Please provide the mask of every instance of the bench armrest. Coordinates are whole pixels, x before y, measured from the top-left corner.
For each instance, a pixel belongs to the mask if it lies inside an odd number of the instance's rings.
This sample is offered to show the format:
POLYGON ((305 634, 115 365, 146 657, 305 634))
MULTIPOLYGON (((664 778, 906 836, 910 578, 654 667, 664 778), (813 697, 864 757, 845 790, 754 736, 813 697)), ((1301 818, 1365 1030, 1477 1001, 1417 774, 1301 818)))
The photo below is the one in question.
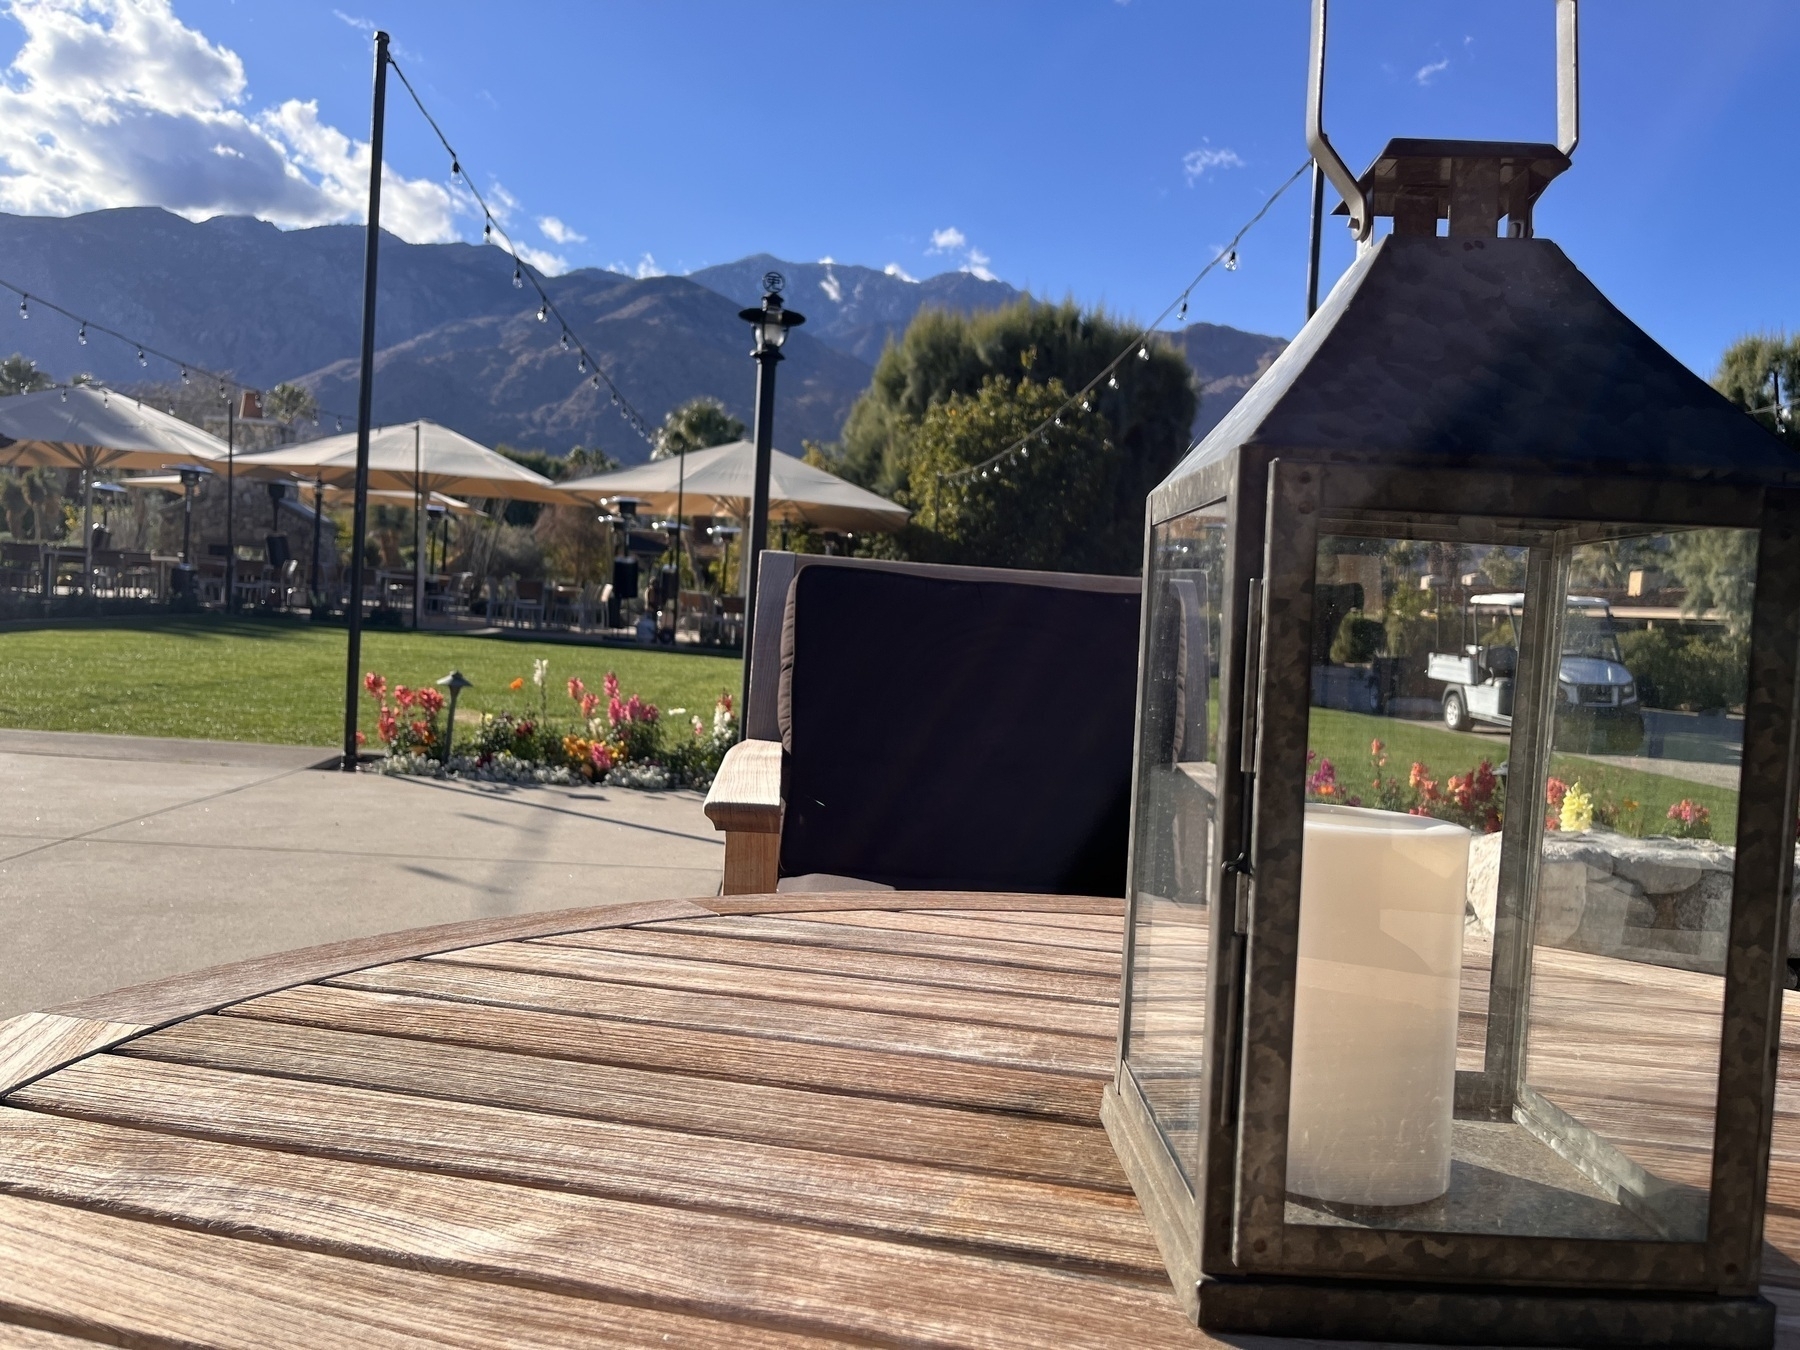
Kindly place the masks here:
POLYGON ((783 808, 781 793, 781 744, 773 741, 745 740, 729 748, 702 808, 718 830, 726 832, 726 851, 722 895, 773 893, 776 887, 783 808))

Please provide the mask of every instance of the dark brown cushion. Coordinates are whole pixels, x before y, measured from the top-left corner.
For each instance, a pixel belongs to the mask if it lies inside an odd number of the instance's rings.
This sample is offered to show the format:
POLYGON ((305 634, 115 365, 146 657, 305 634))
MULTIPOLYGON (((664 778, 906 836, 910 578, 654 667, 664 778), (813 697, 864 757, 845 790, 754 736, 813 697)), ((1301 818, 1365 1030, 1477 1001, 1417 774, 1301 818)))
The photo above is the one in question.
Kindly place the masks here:
POLYGON ((904 888, 1122 895, 1125 883, 1139 615, 1138 593, 877 570, 820 566, 801 569, 791 585, 784 623, 779 721, 786 769, 781 873, 837 873, 904 888))

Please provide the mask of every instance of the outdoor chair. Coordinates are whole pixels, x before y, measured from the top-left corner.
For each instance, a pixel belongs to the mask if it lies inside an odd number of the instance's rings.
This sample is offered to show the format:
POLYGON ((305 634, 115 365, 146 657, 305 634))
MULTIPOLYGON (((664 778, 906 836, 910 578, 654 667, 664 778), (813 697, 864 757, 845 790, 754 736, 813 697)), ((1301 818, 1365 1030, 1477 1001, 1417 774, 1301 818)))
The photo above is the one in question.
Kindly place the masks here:
POLYGON ((769 552, 760 572, 744 740, 730 750, 707 798, 705 812, 726 835, 724 894, 883 888, 1122 896, 1125 885, 1141 586, 1138 579, 894 563, 769 552))
POLYGON ((9 591, 36 593, 41 591, 44 567, 42 546, 36 543, 8 542, 0 545, 0 586, 9 591))
POLYGON ((508 617, 514 623, 521 626, 528 624, 533 627, 541 626, 545 618, 545 583, 540 580, 521 580, 513 582, 508 617))

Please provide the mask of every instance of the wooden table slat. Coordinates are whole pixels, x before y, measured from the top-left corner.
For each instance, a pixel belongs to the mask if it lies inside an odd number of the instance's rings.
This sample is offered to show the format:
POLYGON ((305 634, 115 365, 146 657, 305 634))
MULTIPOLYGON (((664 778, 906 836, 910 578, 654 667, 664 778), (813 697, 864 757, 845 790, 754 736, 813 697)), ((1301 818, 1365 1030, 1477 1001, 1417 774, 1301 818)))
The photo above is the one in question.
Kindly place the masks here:
POLYGON ((1192 1343, 1194 1335, 1168 1298, 1147 1297, 1149 1284, 1053 1270, 972 1254, 761 1222, 717 1213, 672 1208, 257 1149, 19 1113, 44 1126, 33 1137, 14 1129, 0 1158, 12 1189, 44 1200, 74 1199, 147 1218, 252 1235, 393 1267, 412 1267, 488 1281, 528 1280, 553 1292, 642 1300, 679 1310, 727 1312, 822 1333, 940 1344, 1049 1340, 1063 1346, 1192 1343))
MULTIPOLYGON (((1116 968, 1120 950, 1121 926, 1115 924, 1100 931, 999 921, 983 915, 959 915, 936 911, 845 910, 812 912, 804 916, 781 916, 789 923, 826 923, 848 927, 974 939, 984 944, 1013 943, 1034 947, 1062 947, 1104 954, 1116 968)), ((991 950, 1003 953, 1007 950, 997 946, 991 950)))
POLYGON ((1125 1193, 1129 1189, 1110 1144, 1100 1129, 1055 1121, 742 1082, 723 1093, 716 1079, 519 1054, 225 1016, 190 1020, 127 1044, 117 1053, 206 1067, 687 1131, 704 1130, 723 1137, 1125 1193))
POLYGON ((1097 1123, 1101 1084, 1092 1078, 962 1063, 957 1061, 870 1051, 848 1051, 747 1036, 609 1022, 563 1014, 468 1005, 449 1001, 318 986, 283 991, 233 1006, 228 1014, 597 1063, 671 1070, 724 1080, 761 1082, 865 1096, 1040 1115, 1085 1124, 1097 1123))
MULTIPOLYGON (((904 991, 879 987, 871 993, 887 999, 903 997, 930 1007, 942 995, 917 989, 1007 994, 1036 999, 1116 1006, 1119 990, 1116 968, 1111 976, 1043 970, 996 964, 984 964, 800 942, 782 920, 770 919, 767 936, 747 928, 721 932, 636 928, 558 935, 534 945, 627 953, 697 966, 734 965, 793 974, 822 975, 908 986, 904 991)), ((709 973, 703 969, 685 971, 669 966, 645 966, 645 980, 685 982, 676 987, 692 987, 709 973)), ((849 1006, 869 1006, 851 983, 841 987, 849 1006)), ((1088 1009, 1078 1009, 1071 1016, 1092 1017, 1088 1009)))

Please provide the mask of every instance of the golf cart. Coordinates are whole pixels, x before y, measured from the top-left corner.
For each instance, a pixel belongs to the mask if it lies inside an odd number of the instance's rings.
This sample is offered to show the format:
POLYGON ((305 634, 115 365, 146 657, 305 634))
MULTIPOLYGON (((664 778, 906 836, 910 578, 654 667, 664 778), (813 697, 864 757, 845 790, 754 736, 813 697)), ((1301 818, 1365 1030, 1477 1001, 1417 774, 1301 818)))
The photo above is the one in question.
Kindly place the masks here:
MULTIPOLYGON (((1622 663, 1609 606, 1599 598, 1570 596, 1563 630, 1557 701, 1558 743, 1561 748, 1622 753, 1635 749, 1642 739, 1643 725, 1635 680, 1622 663)), ((1523 607, 1522 593, 1474 594, 1464 604, 1461 625, 1464 646, 1457 652, 1432 652, 1428 659, 1428 678, 1443 682, 1442 709, 1445 725, 1462 732, 1479 723, 1502 728, 1511 727, 1517 653, 1516 634, 1523 607)))

